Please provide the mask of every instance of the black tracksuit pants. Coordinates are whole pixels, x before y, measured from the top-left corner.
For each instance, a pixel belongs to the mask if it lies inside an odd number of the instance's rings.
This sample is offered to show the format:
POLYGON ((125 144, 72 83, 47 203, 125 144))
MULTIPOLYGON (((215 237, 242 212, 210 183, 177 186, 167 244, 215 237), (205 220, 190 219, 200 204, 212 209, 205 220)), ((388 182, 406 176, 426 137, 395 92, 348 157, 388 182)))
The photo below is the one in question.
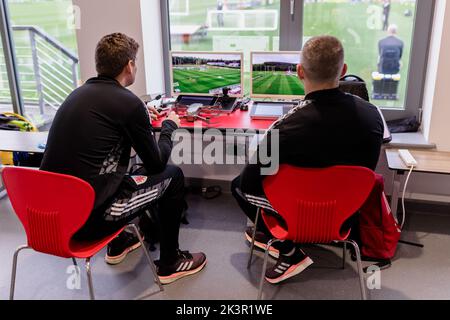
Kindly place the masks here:
POLYGON ((98 209, 93 212, 85 225, 76 235, 76 239, 83 240, 90 240, 99 239, 115 232, 128 224, 133 220, 145 214, 145 209, 157 201, 159 210, 159 218, 161 230, 160 249, 160 260, 162 264, 170 265, 175 262, 178 253, 179 245, 178 241, 179 235, 180 224, 185 202, 184 201, 184 175, 181 169, 175 166, 168 165, 162 173, 153 175, 147 175, 145 169, 141 169, 133 175, 126 176, 121 185, 117 193, 106 203, 98 209))

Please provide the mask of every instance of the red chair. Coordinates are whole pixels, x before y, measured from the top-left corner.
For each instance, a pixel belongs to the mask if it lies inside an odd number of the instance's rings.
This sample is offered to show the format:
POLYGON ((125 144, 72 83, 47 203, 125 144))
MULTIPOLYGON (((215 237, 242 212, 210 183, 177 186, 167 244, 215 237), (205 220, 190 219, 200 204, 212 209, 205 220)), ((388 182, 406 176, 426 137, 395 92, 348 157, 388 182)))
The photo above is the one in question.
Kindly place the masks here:
MULTIPOLYGON (((268 244, 266 249, 262 274, 257 299, 261 298, 269 251, 273 244, 280 241, 289 240, 299 244, 319 244, 344 243, 343 265, 345 266, 345 258, 346 244, 352 245, 355 249, 362 296, 363 300, 367 298, 365 289, 361 258, 359 247, 354 241, 348 240, 351 230, 343 230, 343 223, 363 206, 375 184, 375 173, 368 169, 360 167, 352 167, 340 166, 323 169, 304 169, 282 164, 277 175, 267 177, 264 181, 264 189, 268 199, 271 204, 284 220, 287 229, 280 224, 277 218, 261 209, 259 211, 262 215, 264 221, 274 238, 268 244)), ((249 264, 250 266, 254 245, 253 241, 251 249, 249 264)))
POLYGON ((73 235, 85 224, 93 208, 95 193, 92 187, 86 181, 70 176, 28 169, 9 167, 3 170, 2 177, 12 205, 26 232, 28 244, 17 249, 14 255, 11 283, 10 300, 14 299, 15 282, 18 256, 23 249, 34 249, 35 251, 64 258, 72 258, 74 265, 77 266, 76 258, 86 259, 86 267, 90 296, 93 301, 95 298, 92 280, 90 259, 100 251, 115 238, 128 227, 132 229, 139 239, 160 291, 164 291, 156 272, 156 268, 146 249, 136 225, 130 225, 101 240, 89 242, 80 242, 72 239, 73 235))

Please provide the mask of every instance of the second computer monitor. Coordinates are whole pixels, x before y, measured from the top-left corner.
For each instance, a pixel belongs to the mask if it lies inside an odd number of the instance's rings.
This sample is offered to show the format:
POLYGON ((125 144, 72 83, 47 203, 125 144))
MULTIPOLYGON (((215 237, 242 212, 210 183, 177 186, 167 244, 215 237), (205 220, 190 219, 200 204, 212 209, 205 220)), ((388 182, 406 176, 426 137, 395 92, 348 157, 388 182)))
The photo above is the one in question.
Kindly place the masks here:
POLYGON ((291 99, 299 99, 304 97, 305 93, 304 87, 297 74, 297 66, 300 62, 300 52, 253 52, 251 55, 252 72, 251 79, 251 96, 254 98, 291 99))
POLYGON ((173 95, 187 94, 202 95, 211 95, 222 94, 224 88, 229 88, 228 95, 238 97, 243 96, 243 88, 242 84, 243 74, 243 57, 242 53, 217 53, 195 52, 171 52, 171 69, 172 91, 173 95))

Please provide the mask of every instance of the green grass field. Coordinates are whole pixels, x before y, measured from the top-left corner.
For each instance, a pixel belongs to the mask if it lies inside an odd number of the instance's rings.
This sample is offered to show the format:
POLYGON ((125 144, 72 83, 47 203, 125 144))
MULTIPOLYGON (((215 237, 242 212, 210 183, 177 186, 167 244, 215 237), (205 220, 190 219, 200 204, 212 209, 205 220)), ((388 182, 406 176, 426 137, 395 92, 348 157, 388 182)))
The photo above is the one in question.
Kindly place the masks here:
POLYGON ((292 75, 286 75, 286 72, 253 72, 253 94, 264 95, 272 95, 295 96, 299 96, 304 95, 304 86, 300 81, 295 73, 292 75))
MULTIPOLYGON (((241 75, 240 70, 228 68, 204 67, 205 69, 198 68, 197 70, 188 70, 174 69, 174 91, 180 93, 201 93, 208 94, 211 90, 227 86, 239 85, 241 81, 241 75)), ((184 66, 190 68, 199 66, 184 66)))
MULTIPOLYGON (((349 67, 348 73, 360 76, 367 82, 370 92, 372 92, 372 72, 377 71, 378 55, 378 41, 386 36, 386 32, 382 31, 382 24, 376 12, 380 7, 378 2, 372 3, 310 3, 305 6, 304 23, 304 36, 308 37, 323 34, 328 34, 338 37, 343 43, 346 53, 346 61, 349 67)), ((405 44, 401 73, 402 78, 399 89, 400 101, 382 101, 378 100, 372 101, 377 105, 385 107, 403 107, 408 79, 408 71, 412 37, 412 30, 414 21, 415 3, 402 3, 393 0, 389 23, 398 25, 399 31, 399 36, 405 44), (412 10, 414 16, 408 17, 403 14, 407 10, 412 10)))
POLYGON ((9 1, 9 8, 12 21, 12 25, 31 25, 38 26, 58 40, 66 47, 74 52, 77 52, 77 47, 75 30, 67 25, 71 22, 69 18, 72 5, 72 0, 48 1, 42 1, 38 2, 33 0, 25 0, 21 2, 15 2, 9 1))

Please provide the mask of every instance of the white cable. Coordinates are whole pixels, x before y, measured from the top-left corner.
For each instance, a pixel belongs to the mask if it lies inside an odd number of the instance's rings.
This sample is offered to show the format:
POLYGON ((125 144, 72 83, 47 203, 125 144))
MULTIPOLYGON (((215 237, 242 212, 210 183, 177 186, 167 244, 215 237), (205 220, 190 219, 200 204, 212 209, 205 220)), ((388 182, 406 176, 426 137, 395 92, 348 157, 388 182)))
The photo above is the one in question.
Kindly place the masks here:
POLYGON ((402 231, 405 223, 406 212, 405 207, 405 196, 408 183, 411 175, 414 169, 414 166, 412 166, 411 165, 410 170, 405 183, 402 198, 402 210, 403 212, 402 223, 400 227, 400 228, 402 231))

